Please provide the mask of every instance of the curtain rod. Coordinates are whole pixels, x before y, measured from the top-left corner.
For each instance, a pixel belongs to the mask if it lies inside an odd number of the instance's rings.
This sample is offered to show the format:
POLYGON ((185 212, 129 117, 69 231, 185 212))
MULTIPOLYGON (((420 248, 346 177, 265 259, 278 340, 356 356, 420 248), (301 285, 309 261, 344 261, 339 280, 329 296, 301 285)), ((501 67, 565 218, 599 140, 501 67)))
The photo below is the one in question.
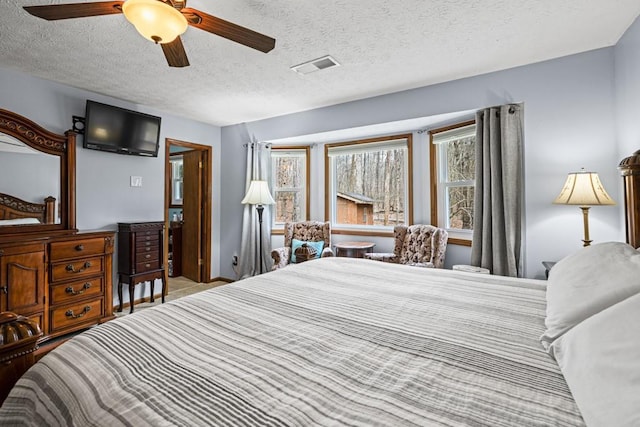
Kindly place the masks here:
POLYGON ((304 143, 290 142, 286 142, 288 143, 283 143, 282 145, 275 143, 271 143, 273 147, 280 147, 299 146, 309 146, 310 148, 314 148, 319 144, 315 143, 304 143))
POLYGON ((269 143, 261 142, 250 142, 252 143, 247 143, 243 144, 243 147, 246 148, 250 146, 250 144, 253 148, 254 144, 263 144, 267 147, 268 147, 273 144, 269 143))

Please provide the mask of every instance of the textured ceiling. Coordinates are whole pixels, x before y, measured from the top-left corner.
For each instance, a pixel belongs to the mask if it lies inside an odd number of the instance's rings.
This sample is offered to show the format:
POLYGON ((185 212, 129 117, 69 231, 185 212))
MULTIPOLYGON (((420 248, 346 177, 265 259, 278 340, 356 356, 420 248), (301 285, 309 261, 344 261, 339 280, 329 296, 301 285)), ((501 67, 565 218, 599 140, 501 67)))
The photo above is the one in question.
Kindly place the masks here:
POLYGON ((640 2, 633 0, 316 0, 188 0, 189 6, 276 38, 276 49, 265 54, 194 28, 189 28, 182 38, 191 66, 186 68, 169 68, 159 47, 142 38, 122 15, 85 18, 48 22, 27 14, 21 6, 79 2, 74 0, 0 0, 0 66, 216 125, 241 123, 475 75, 613 45, 640 13, 640 2), (342 66, 302 76, 292 71, 290 66, 331 54, 342 66))

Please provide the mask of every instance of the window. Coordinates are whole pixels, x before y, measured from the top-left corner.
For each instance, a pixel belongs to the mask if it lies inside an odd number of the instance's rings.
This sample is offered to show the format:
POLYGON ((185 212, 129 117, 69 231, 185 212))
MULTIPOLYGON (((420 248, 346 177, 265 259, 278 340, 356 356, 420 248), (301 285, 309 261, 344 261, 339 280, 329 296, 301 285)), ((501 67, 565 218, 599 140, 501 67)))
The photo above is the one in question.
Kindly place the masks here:
POLYGON ((339 233, 340 229, 359 230, 367 234, 379 233, 386 235, 398 224, 410 224, 412 220, 411 181, 411 152, 412 134, 331 144, 325 144, 326 216, 332 225, 332 230, 339 233))
POLYGON ((285 222, 295 222, 308 220, 309 204, 309 147, 272 147, 271 153, 272 161, 272 181, 273 196, 276 203, 274 207, 272 229, 282 229, 285 222))
POLYGON ((171 169, 171 201, 170 206, 181 206, 183 203, 183 159, 182 155, 171 155, 170 159, 171 169))
POLYGON ((476 128, 474 120, 443 128, 432 130, 430 134, 431 180, 431 222, 448 231, 450 243, 470 245, 473 231, 474 221, 475 171, 475 152, 476 128))

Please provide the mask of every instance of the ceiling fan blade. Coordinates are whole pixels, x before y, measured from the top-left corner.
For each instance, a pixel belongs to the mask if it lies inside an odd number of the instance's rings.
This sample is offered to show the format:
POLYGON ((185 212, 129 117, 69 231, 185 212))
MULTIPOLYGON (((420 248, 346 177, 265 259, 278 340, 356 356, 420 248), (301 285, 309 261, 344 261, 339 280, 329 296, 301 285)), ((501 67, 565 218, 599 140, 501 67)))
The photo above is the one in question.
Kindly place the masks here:
POLYGON ((181 11, 185 16, 190 25, 203 30, 266 53, 272 50, 275 46, 275 39, 249 29, 191 8, 183 8, 181 11))
POLYGON ((83 3, 59 4, 55 5, 25 6, 24 8, 27 12, 37 17, 49 20, 56 20, 106 15, 123 13, 121 9, 123 1, 104 1, 106 2, 83 3))
POLYGON ((174 41, 166 44, 161 44, 162 49, 170 67, 185 67, 190 65, 182 42, 180 37, 178 36, 174 41))

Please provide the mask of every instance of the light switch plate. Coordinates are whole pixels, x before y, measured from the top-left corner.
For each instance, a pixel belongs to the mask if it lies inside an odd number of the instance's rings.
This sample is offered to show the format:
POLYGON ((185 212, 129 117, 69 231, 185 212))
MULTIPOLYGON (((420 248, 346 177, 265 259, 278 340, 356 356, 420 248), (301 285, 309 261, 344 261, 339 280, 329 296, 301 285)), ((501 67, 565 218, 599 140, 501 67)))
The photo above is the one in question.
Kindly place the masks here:
POLYGON ((133 187, 142 187, 142 177, 140 176, 131 176, 130 179, 130 186, 133 187))

